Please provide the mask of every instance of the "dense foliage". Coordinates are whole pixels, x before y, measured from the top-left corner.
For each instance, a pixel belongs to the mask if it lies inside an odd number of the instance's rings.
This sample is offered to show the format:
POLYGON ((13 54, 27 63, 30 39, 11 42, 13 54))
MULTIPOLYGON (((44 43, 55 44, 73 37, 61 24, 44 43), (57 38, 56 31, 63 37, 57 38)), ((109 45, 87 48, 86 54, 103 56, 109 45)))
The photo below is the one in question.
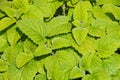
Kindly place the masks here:
POLYGON ((0 80, 120 80, 120 22, 120 0, 0 0, 0 80))

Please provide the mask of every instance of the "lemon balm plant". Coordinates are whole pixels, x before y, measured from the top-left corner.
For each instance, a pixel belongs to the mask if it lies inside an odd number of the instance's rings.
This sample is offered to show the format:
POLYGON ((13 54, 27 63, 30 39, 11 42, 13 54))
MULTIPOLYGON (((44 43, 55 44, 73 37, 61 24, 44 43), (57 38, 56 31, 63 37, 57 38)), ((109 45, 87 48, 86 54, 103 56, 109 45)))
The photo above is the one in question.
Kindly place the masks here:
POLYGON ((0 0, 0 80, 120 80, 120 50, 119 52, 120 44, 120 21, 120 0, 0 0))

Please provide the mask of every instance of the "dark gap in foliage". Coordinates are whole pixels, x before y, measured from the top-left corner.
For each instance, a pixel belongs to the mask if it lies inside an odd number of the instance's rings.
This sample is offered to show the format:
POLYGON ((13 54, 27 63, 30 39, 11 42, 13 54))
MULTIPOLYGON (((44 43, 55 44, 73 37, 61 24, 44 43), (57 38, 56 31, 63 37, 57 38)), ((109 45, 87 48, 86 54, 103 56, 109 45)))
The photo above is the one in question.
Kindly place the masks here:
POLYGON ((28 40, 29 41, 35 45, 37 46, 39 45, 34 42, 33 43, 33 39, 32 41, 29 37, 27 38, 28 40))
POLYGON ((21 18, 24 14, 23 12, 17 19, 15 16, 16 20, 22 20, 22 18, 21 18))
POLYGON ((63 9, 62 11, 62 6, 58 8, 55 13, 54 16, 55 17, 62 15, 63 9))
POLYGON ((65 6, 65 15, 68 15, 69 6, 66 5, 67 3, 64 4, 65 6))
POLYGON ((76 5, 80 0, 79 0, 75 3, 73 4, 72 1, 72 0, 70 2, 72 5, 76 5))
POLYGON ((88 74, 90 74, 89 71, 85 71, 86 76, 88 74))
POLYGON ((77 50, 73 47, 70 48, 73 49, 81 58, 82 56, 83 55, 79 53, 78 50, 77 50))
POLYGON ((70 79, 73 80, 82 80, 82 78, 77 78, 75 79, 70 79))
POLYGON ((118 21, 118 19, 117 21, 112 13, 105 13, 111 20, 119 22, 118 21))
POLYGON ((66 35, 72 32, 67 32, 69 33, 63 33, 56 35, 49 37, 48 36, 45 38, 50 39, 51 39, 55 37, 59 37, 63 35, 66 35))
POLYGON ((37 75, 41 73, 37 72, 36 75, 37 75))
POLYGON ((0 20, 6 17, 5 12, 4 13, 1 9, 0 12, 1 13, 5 15, 1 17, 0 16, 0 20))
POLYGON ((2 30, 1 32, 0 30, 0 35, 4 34, 6 31, 7 30, 2 30))
POLYGON ((48 22, 54 18, 55 17, 49 18, 51 17, 44 17, 43 21, 48 22))
POLYGON ((16 30, 19 34, 21 37, 18 41, 19 42, 20 41, 24 42, 26 39, 27 37, 28 36, 23 33, 22 32, 19 28, 16 28, 16 30))
POLYGON ((92 5, 93 7, 96 3, 96 0, 90 0, 90 2, 92 5))
POLYGON ((101 9, 103 6, 103 4, 99 5, 100 7, 101 9))
POLYGON ((71 50, 71 46, 69 47, 64 47, 57 49, 51 50, 54 52, 52 53, 56 53, 56 51, 69 49, 70 48, 71 50))
POLYGON ((47 54, 45 55, 40 56, 36 56, 35 55, 34 60, 38 61, 43 59, 51 55, 52 54, 47 54))
POLYGON ((2 52, 0 52, 0 57, 1 59, 1 55, 4 53, 2 52))
POLYGON ((120 54, 120 48, 118 48, 115 52, 119 54, 120 54))
POLYGON ((88 32, 88 36, 89 36, 95 39, 96 40, 101 38, 96 36, 90 35, 88 32))
POLYGON ((0 35, 4 34, 4 32, 5 34, 7 30, 9 30, 12 26, 13 28, 16 23, 14 23, 12 24, 6 28, 4 30, 0 31, 0 35))

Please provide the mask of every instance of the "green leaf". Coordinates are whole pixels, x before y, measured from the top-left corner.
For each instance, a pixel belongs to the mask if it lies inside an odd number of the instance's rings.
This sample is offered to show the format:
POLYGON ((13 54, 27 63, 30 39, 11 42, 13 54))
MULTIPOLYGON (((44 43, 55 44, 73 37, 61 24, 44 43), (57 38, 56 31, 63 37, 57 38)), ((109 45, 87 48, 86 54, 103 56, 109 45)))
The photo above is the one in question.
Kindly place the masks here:
POLYGON ((45 62, 44 60, 46 59, 42 59, 37 61, 36 60, 37 72, 39 72, 41 74, 45 74, 45 67, 44 69, 45 65, 44 66, 45 62))
POLYGON ((36 46, 31 40, 27 39, 23 42, 25 43, 23 45, 24 51, 29 53, 30 52, 34 53, 36 48, 37 48, 37 44, 36 46))
POLYGON ((11 65, 8 67, 8 69, 6 73, 4 73, 3 78, 4 76, 4 80, 20 80, 22 69, 18 69, 15 64, 15 63, 11 65))
POLYGON ((102 58, 110 57, 114 52, 114 50, 115 52, 118 46, 116 39, 113 38, 109 36, 106 36, 102 38, 97 40, 95 43, 95 47, 97 51, 97 55, 102 58))
POLYGON ((57 51, 55 55, 55 57, 56 57, 59 64, 60 65, 62 66, 63 64, 64 66, 63 65, 64 69, 66 65, 66 69, 68 69, 68 70, 72 68, 79 63, 78 62, 78 61, 75 55, 74 56, 72 52, 69 52, 69 50, 59 50, 61 51, 57 51), (75 63, 70 62, 73 61, 75 63))
POLYGON ((89 70, 92 58, 93 58, 94 54, 92 53, 88 53, 86 54, 82 57, 82 58, 79 63, 79 66, 86 70, 89 70))
POLYGON ((47 71, 48 75, 48 79, 60 80, 60 79, 65 80, 69 79, 68 78, 69 73, 68 75, 69 72, 73 67, 78 65, 78 61, 75 55, 73 55, 73 53, 68 50, 59 50, 61 51, 57 51, 53 56, 48 57, 45 61, 45 67, 47 71), (72 61, 74 62, 71 62, 72 61), (52 67, 54 68, 51 68, 52 67))
POLYGON ((100 37, 102 37, 106 35, 105 29, 107 24, 109 24, 109 22, 102 19, 103 20, 100 19, 96 19, 98 20, 94 20, 91 22, 91 26, 87 29, 89 29, 89 34, 93 36, 100 37))
POLYGON ((6 35, 0 35, 0 52, 4 51, 8 46, 9 45, 7 41, 6 35))
POLYGON ((5 7, 3 10, 9 17, 14 19, 15 16, 16 18, 16 12, 14 8, 9 7, 5 7))
POLYGON ((35 6, 34 5, 30 5, 30 7, 27 13, 26 13, 21 17, 24 18, 35 18, 43 20, 43 15, 41 10, 35 6))
POLYGON ((53 79, 54 80, 69 80, 69 71, 60 67, 61 66, 55 66, 54 70, 53 79))
POLYGON ((81 24, 86 24, 88 20, 89 16, 89 11, 93 10, 92 9, 92 6, 89 1, 79 1, 81 2, 77 3, 75 7, 73 16, 75 21, 73 22, 78 22, 79 26, 83 25, 81 24), (86 6, 85 7, 85 5, 86 5, 86 6))
POLYGON ((30 61, 33 57, 33 54, 31 53, 27 54, 29 53, 22 52, 18 54, 16 58, 16 65, 19 69, 20 68, 30 61))
POLYGON ((16 45, 17 42, 20 38, 21 37, 17 31, 15 26, 14 26, 8 30, 7 32, 7 36, 8 42, 11 43, 9 44, 13 46, 16 45))
POLYGON ((13 6, 12 4, 13 8, 14 8, 19 11, 21 12, 19 13, 26 13, 28 11, 29 7, 29 3, 27 2, 30 0, 13 0, 13 6))
POLYGON ((120 6, 118 5, 120 5, 120 1, 118 0, 98 0, 97 3, 97 5, 106 4, 112 4, 120 6))
POLYGON ((76 49, 83 55, 85 55, 87 53, 94 53, 95 52, 94 41, 96 41, 92 38, 88 36, 86 36, 86 38, 82 44, 81 46, 77 47, 75 46, 76 49))
POLYGON ((45 36, 45 31, 43 31, 47 28, 46 27, 42 21, 38 19, 24 19, 20 20, 17 24, 21 31, 24 33, 30 38, 37 44, 42 44, 46 42, 46 40, 44 36, 45 36))
POLYGON ((41 56, 49 54, 52 52, 52 49, 47 47, 46 45, 42 45, 38 46, 38 47, 35 51, 34 55, 37 56, 41 56))
POLYGON ((0 12, 0 18, 4 17, 6 15, 4 13, 0 12))
POLYGON ((19 80, 33 80, 37 72, 37 69, 36 64, 34 60, 31 60, 28 64, 27 63, 23 69, 21 76, 21 79, 19 80), (28 75, 29 75, 29 76, 28 77, 28 75))
POLYGON ((46 75, 47 74, 39 74, 35 76, 35 80, 47 80, 46 75))
POLYGON ((52 79, 53 72, 55 65, 57 62, 56 58, 54 56, 50 56, 46 58, 45 57, 45 61, 44 65, 45 63, 45 68, 47 73, 47 77, 48 79, 52 79))
POLYGON ((79 0, 71 0, 72 4, 76 4, 79 0))
POLYGON ((113 24, 108 24, 110 25, 106 28, 107 34, 108 35, 112 37, 114 36, 115 39, 116 37, 116 41, 118 39, 120 39, 120 28, 118 23, 111 23, 113 24))
POLYGON ((10 17, 4 17, 6 18, 2 18, 0 21, 0 31, 1 31, 7 28, 11 25, 17 21, 14 19, 8 18, 10 17))
POLYGON ((1 58, 0 61, 0 72, 2 72, 7 71, 8 67, 8 66, 7 62, 2 60, 1 58))
POLYGON ((95 56, 93 56, 90 64, 89 71, 90 73, 99 72, 101 70, 105 70, 103 68, 102 61, 99 57, 95 56))
POLYGON ((115 5, 110 4, 106 4, 101 8, 103 9, 105 13, 112 13, 117 20, 120 20, 120 7, 115 6, 115 5))
POLYGON ((69 74, 71 69, 79 64, 78 63, 78 62, 75 55, 73 55, 73 53, 68 50, 59 50, 61 51, 57 51, 55 55, 55 57, 57 61, 57 62, 54 67, 53 72, 53 79, 56 80, 62 80, 60 79, 64 80, 68 80, 69 78, 69 74), (71 62, 72 61, 74 62, 71 62))
POLYGON ((107 75, 109 74, 103 71, 99 71, 94 73, 91 75, 91 80, 112 80, 111 77, 112 76, 107 75))
POLYGON ((105 71, 110 75, 116 75, 117 72, 120 68, 120 64, 118 60, 120 60, 120 55, 118 54, 113 54, 112 56, 104 60, 103 59, 103 64, 102 64, 104 68, 104 72, 105 71), (112 64, 112 65, 111 66, 111 64, 112 64))
POLYGON ((103 9, 102 8, 98 6, 94 6, 92 9, 92 12, 94 16, 94 18, 101 20, 107 21, 108 22, 112 20, 105 14, 103 9))
POLYGON ((19 53, 23 51, 23 48, 21 43, 18 43, 18 44, 14 46, 11 46, 7 47, 4 51, 4 55, 3 53, 2 58, 8 62, 10 64, 14 64, 16 59, 16 57, 19 53))
POLYGON ((71 45, 70 41, 67 39, 60 37, 56 37, 52 39, 52 43, 51 48, 53 49, 57 49, 66 47, 70 47, 71 45))
POLYGON ((70 79, 74 79, 82 77, 85 75, 85 72, 78 67, 76 66, 71 70, 70 75, 70 79))
POLYGON ((88 31, 86 28, 81 28, 83 29, 78 28, 74 28, 72 31, 72 33, 78 45, 81 45, 84 41, 87 35, 88 31))
POLYGON ((35 6, 36 6, 41 10, 44 17, 53 17, 53 15, 54 15, 56 10, 62 5, 62 2, 56 1, 42 0, 34 0, 33 2, 35 6))
POLYGON ((5 0, 1 2, 0 3, 0 10, 5 11, 3 9, 6 7, 11 7, 11 1, 7 1, 5 0))
POLYGON ((92 76, 88 74, 86 75, 81 79, 84 80, 92 80, 91 77, 92 76))
POLYGON ((58 16, 60 17, 56 17, 51 20, 48 24, 47 31, 47 36, 49 37, 54 36, 60 34, 66 33, 70 32, 72 27, 70 23, 68 22, 69 18, 66 16, 58 16))

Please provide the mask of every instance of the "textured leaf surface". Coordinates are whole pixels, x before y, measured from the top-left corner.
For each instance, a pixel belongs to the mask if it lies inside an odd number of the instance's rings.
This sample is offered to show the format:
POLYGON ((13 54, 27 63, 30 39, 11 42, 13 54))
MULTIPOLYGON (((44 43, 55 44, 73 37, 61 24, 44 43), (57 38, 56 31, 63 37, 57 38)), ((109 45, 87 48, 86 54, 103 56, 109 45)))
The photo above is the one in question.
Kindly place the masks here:
POLYGON ((70 79, 74 79, 82 77, 85 75, 85 72, 78 67, 76 66, 71 70, 70 75, 70 79))
POLYGON ((16 13, 14 8, 6 7, 2 10, 11 18, 12 18, 16 17, 15 13, 16 15, 16 13))
POLYGON ((36 75, 37 71, 36 63, 32 60, 23 68, 23 70, 21 74, 21 79, 19 80, 33 80, 35 75, 36 75), (32 66, 31 67, 31 65, 32 65, 32 66), (28 76, 29 76, 29 77, 28 78, 28 76))
POLYGON ((72 31, 72 33, 78 45, 81 45, 85 39, 87 35, 88 31, 88 30, 84 28, 82 29, 78 28, 74 28, 72 31))
POLYGON ((4 55, 3 53, 2 58, 8 62, 10 64, 15 64, 16 58, 16 57, 18 54, 19 53, 23 51, 22 44, 20 43, 14 46, 15 47, 11 46, 7 47, 4 51, 4 55))
POLYGON ((88 11, 90 11, 92 7, 89 1, 81 1, 75 6, 74 13, 74 19, 76 20, 80 20, 78 21, 83 22, 87 20, 88 16, 87 10, 88 11), (85 5, 87 6, 84 6, 85 5))
POLYGON ((21 12, 19 13, 24 13, 28 11, 29 7, 28 3, 29 5, 28 0, 13 0, 13 7, 19 11, 21 12))
POLYGON ((109 25, 109 22, 107 21, 102 20, 98 19, 99 20, 93 20, 90 27, 89 28, 89 34, 93 36, 100 37, 102 37, 106 35, 105 29, 106 27, 107 22, 109 25))
POLYGON ((0 20, 0 31, 1 31, 7 28, 15 22, 17 20, 12 19, 8 17, 6 17, 0 20))
POLYGON ((24 19, 20 21, 17 23, 17 24, 21 31, 27 35, 28 35, 28 37, 32 39, 35 43, 40 44, 44 43, 45 41, 46 43, 46 39, 44 37, 45 32, 44 31, 45 27, 43 23, 42 24, 41 20, 37 19, 24 19))
POLYGON ((65 16, 60 16, 55 18, 54 18, 48 23, 47 32, 47 36, 49 37, 54 36, 59 34, 66 33, 70 32, 72 27, 70 23, 68 22, 69 18, 65 16))
POLYGON ((105 70, 103 68, 102 61, 99 57, 95 56, 93 56, 91 60, 90 67, 89 68, 89 72, 92 73, 97 72, 95 71, 105 70))
POLYGON ((116 75, 117 71, 120 69, 120 65, 119 61, 120 59, 120 55, 118 54, 113 54, 111 57, 104 60, 103 61, 103 65, 104 69, 108 74, 112 75, 116 75), (111 66, 111 64, 112 64, 112 65, 111 66))
POLYGON ((42 56, 48 54, 50 54, 52 51, 52 49, 47 47, 48 46, 42 45, 38 46, 39 47, 35 50, 35 54, 33 55, 38 56, 42 56))
POLYGON ((66 47, 70 47, 71 45, 70 41, 67 39, 59 37, 56 37, 52 39, 52 43, 51 48, 53 49, 57 49, 66 47))
POLYGON ((120 4, 119 0, 98 0, 97 3, 98 5, 105 4, 109 4, 120 5, 120 4))
POLYGON ((64 80, 68 79, 68 74, 70 69, 71 69, 78 64, 78 62, 76 58, 71 52, 63 50, 59 51, 58 50, 54 56, 50 56, 50 57, 46 59, 46 63, 45 64, 46 68, 49 73, 48 77, 51 78, 53 77, 53 79, 58 80, 63 79, 64 80), (52 69, 48 66, 52 66, 53 68, 52 69), (71 61, 71 60, 75 62, 73 64, 71 61), (64 75, 65 74, 67 75, 64 75))
POLYGON ((43 19, 43 15, 41 10, 35 6, 31 5, 27 13, 26 13, 21 17, 24 18, 35 18, 43 20, 41 19, 43 19))
POLYGON ((102 9, 107 13, 112 13, 117 20, 120 20, 120 8, 114 5, 110 4, 105 4, 102 9))
POLYGON ((34 53, 36 48, 38 47, 34 44, 34 43, 27 39, 23 42, 25 43, 23 45, 24 51, 29 53, 30 52, 34 53))
POLYGON ((19 69, 20 68, 30 61, 33 57, 33 54, 30 53, 28 54, 24 52, 21 52, 23 53, 19 53, 17 56, 16 61, 16 65, 19 69))
POLYGON ((95 45, 96 47, 97 52, 98 50, 97 54, 99 57, 104 58, 111 56, 117 48, 118 47, 118 43, 117 45, 116 40, 108 36, 105 37, 100 39, 96 41, 95 45))
POLYGON ((90 66, 92 58, 94 54, 92 53, 87 53, 87 54, 83 56, 80 62, 80 66, 84 68, 86 70, 88 70, 90 66))
POLYGON ((8 66, 7 62, 6 62, 1 59, 0 60, 0 72, 7 71, 8 67, 8 66))
POLYGON ((92 74, 91 80, 111 80, 111 78, 107 73, 103 71, 98 71, 100 72, 94 72, 96 73, 92 74))
POLYGON ((0 52, 4 51, 8 46, 8 44, 7 40, 6 35, 1 35, 0 38, 0 52))
POLYGON ((55 1, 45 0, 35 0, 33 1, 35 6, 37 6, 41 11, 42 9, 42 12, 44 17, 52 17, 55 13, 56 9, 60 7, 62 4, 62 2, 55 1))
POLYGON ((7 31, 7 35, 8 41, 11 45, 15 45, 20 38, 20 36, 16 29, 15 25, 14 28, 12 28, 7 31))
POLYGON ((46 75, 44 74, 40 74, 36 76, 35 79, 36 80, 47 80, 46 77, 46 75))
POLYGON ((87 24, 89 20, 87 19, 91 16, 89 16, 89 11, 93 10, 92 9, 92 7, 89 1, 78 1, 80 2, 76 4, 75 7, 73 15, 74 20, 73 24, 77 26, 78 27, 84 27, 82 26, 87 24), (86 6, 85 7, 85 5, 86 5, 86 6))

